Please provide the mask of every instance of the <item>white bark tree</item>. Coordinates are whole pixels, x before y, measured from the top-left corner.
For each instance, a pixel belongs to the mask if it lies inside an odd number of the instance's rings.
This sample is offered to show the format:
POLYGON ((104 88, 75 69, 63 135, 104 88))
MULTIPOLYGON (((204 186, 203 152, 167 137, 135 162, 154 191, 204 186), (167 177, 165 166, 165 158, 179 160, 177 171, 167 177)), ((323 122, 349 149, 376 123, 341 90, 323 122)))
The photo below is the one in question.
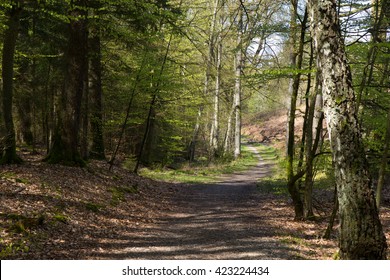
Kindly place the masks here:
POLYGON ((387 247, 372 189, 372 183, 361 139, 360 125, 358 121, 355 94, 352 84, 351 72, 347 60, 343 41, 341 35, 336 0, 308 0, 312 22, 311 26, 317 55, 317 66, 321 71, 321 81, 323 97, 323 106, 330 138, 333 160, 335 168, 335 174, 339 205, 340 229, 339 242, 341 259, 386 259, 386 251, 387 247))

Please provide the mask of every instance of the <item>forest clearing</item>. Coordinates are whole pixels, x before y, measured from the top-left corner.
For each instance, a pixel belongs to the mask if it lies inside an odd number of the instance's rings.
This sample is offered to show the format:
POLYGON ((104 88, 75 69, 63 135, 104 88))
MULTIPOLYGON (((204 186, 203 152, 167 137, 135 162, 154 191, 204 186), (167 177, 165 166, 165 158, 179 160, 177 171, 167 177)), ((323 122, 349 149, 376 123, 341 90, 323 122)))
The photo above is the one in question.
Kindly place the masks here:
POLYGON ((9 0, 0 2, 0 221, 0 258, 7 259, 303 259, 387 260, 389 251, 390 181, 390 0, 106 0, 9 0))

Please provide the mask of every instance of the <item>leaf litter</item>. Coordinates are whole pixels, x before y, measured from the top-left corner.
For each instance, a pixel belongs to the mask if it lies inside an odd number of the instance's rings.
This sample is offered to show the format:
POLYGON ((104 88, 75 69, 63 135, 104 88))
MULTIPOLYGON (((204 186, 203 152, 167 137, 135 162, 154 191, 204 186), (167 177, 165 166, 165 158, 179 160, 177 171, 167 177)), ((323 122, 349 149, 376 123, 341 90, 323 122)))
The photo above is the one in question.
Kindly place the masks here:
MULTIPOLYGON (((242 200, 236 201, 237 193, 224 193, 220 205, 215 205, 216 199, 201 186, 182 185, 155 181, 135 175, 118 166, 110 173, 106 162, 90 161, 87 168, 50 165, 35 159, 28 159, 23 165, 0 166, 0 230, 1 234, 0 245, 1 259, 186 259, 331 259, 337 251, 337 225, 329 241, 322 238, 332 207, 332 193, 318 195, 322 199, 317 220, 308 222, 293 221, 293 206, 287 197, 279 194, 255 192, 243 193, 242 200), (232 235, 236 234, 240 238, 233 240, 232 235), (204 190, 196 193, 196 187, 204 190)), ((384 191, 384 205, 381 210, 381 218, 388 243, 390 239, 390 191, 388 187, 384 191)), ((226 180, 232 181, 234 174, 226 180)))

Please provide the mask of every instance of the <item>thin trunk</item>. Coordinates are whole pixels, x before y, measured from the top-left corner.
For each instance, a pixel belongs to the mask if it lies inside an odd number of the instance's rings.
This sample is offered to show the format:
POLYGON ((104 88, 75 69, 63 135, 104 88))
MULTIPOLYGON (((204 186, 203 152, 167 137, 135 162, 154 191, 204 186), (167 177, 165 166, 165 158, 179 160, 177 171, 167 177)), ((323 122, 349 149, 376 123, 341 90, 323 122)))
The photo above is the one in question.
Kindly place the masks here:
POLYGON ((173 37, 173 33, 171 33, 163 60, 160 70, 157 82, 155 86, 155 89, 153 94, 152 97, 149 109, 148 116, 146 121, 146 125, 143 137, 140 148, 135 167, 134 168, 133 172, 136 173, 138 172, 139 166, 143 156, 144 148, 145 145, 148 139, 148 137, 152 120, 152 116, 154 115, 154 108, 160 89, 160 85, 162 76, 165 69, 166 63, 170 50, 173 37))
MULTIPOLYGON (((213 65, 213 61, 215 57, 215 47, 216 43, 215 32, 217 21, 217 16, 218 10, 219 0, 215 0, 213 4, 213 11, 212 18, 210 24, 208 44, 208 51, 206 59, 206 68, 204 88, 204 95, 207 96, 210 94, 210 83, 212 72, 213 65)), ((210 149, 210 154, 213 155, 215 151, 213 146, 214 142, 214 135, 216 134, 215 121, 215 103, 214 106, 214 110, 211 124, 210 133, 209 143, 210 149)), ((215 100, 215 93, 214 98, 215 100)))
POLYGON ((144 67, 146 60, 147 52, 145 52, 142 61, 141 66, 138 71, 137 74, 134 85, 133 86, 128 104, 124 121, 121 127, 121 130, 118 142, 112 155, 109 161, 109 169, 111 172, 117 154, 119 150, 122 141, 130 114, 134 98, 136 95, 136 90, 140 81, 141 77, 141 73, 144 67))
MULTIPOLYGON (((36 58, 19 57, 19 67, 15 78, 18 82, 15 88, 18 93, 15 97, 15 103, 19 118, 19 134, 20 138, 19 141, 34 148, 34 131, 35 123, 33 119, 33 109, 36 102, 33 101, 36 95, 37 86, 36 71, 37 64, 36 63, 36 58)), ((21 42, 30 42, 34 41, 35 35, 35 16, 32 14, 31 21, 22 19, 19 30, 20 34, 19 35, 21 42)))
POLYGON ((358 121, 355 95, 352 83, 351 71, 347 62, 344 46, 341 36, 336 0, 326 0, 322 1, 310 0, 312 24, 311 23, 317 56, 317 65, 321 72, 322 89, 324 101, 324 113, 326 117, 335 171, 335 175, 339 205, 340 229, 339 242, 341 259, 386 259, 386 252, 387 246, 375 202, 374 195, 371 188, 372 184, 361 138, 360 125, 358 121))
POLYGON ((144 133, 139 151, 139 153, 137 159, 136 164, 133 171, 134 173, 138 173, 139 166, 141 162, 143 155, 145 145, 148 139, 149 134, 154 110, 154 108, 157 98, 157 94, 155 93, 152 97, 152 99, 150 103, 148 115, 146 122, 146 125, 144 133))
POLYGON ((188 158, 189 162, 193 162, 195 158, 196 146, 198 139, 200 127, 200 122, 203 110, 203 106, 200 106, 198 110, 197 117, 194 129, 193 134, 191 141, 189 145, 188 154, 188 158))
MULTIPOLYGON (((32 121, 32 98, 35 96, 31 94, 35 83, 30 81, 34 81, 33 68, 29 59, 25 57, 19 59, 19 65, 17 73, 18 73, 15 78, 18 82, 16 86, 17 95, 14 98, 17 111, 19 118, 19 125, 18 127, 19 133, 17 133, 18 137, 18 141, 32 147, 33 142, 32 121)), ((21 25, 20 23, 19 34, 20 40, 26 42, 31 42, 31 37, 30 32, 33 32, 30 25, 29 21, 22 21, 21 25)), ((34 68, 35 66, 35 59, 33 59, 34 68)))
POLYGON ((27 145, 32 146, 34 141, 34 138, 32 130, 32 110, 31 97, 26 93, 21 93, 21 97, 20 95, 18 99, 17 109, 18 115, 20 119, 20 128, 21 139, 20 140, 27 145))
POLYGON ((335 188, 334 195, 334 203, 333 208, 329 221, 328 225, 323 237, 325 239, 330 239, 331 234, 338 210, 339 206, 337 196, 337 188, 335 188))
MULTIPOLYGON (((305 129, 304 133, 305 137, 305 151, 306 167, 305 171, 304 194, 303 198, 304 202, 304 219, 310 219, 314 217, 312 201, 314 177, 313 171, 314 163, 313 163, 316 151, 316 147, 313 148, 313 134, 314 130, 313 128, 318 90, 318 75, 316 75, 316 78, 313 92, 310 95, 311 87, 311 82, 312 78, 309 72, 308 79, 308 83, 306 92, 307 100, 307 111, 305 122, 305 129)), ((314 60, 314 51, 311 43, 310 66, 311 70, 314 60)), ((315 134, 317 136, 314 142, 318 141, 320 137, 320 133, 322 126, 322 121, 316 129, 320 132, 315 134)))
POLYGON ((50 145, 49 141, 50 137, 49 138, 51 128, 49 124, 49 119, 50 113, 52 110, 52 104, 51 95, 49 92, 49 84, 50 80, 51 68, 52 67, 48 66, 47 75, 47 77, 44 88, 44 107, 42 111, 42 143, 44 143, 46 148, 46 154, 48 154, 49 153, 50 145))
MULTIPOLYGON (((207 54, 205 58, 206 67, 204 85, 203 91, 205 98, 209 95, 212 65, 213 65, 212 60, 214 54, 215 44, 215 27, 217 19, 217 15, 219 0, 214 0, 212 10, 213 10, 211 20, 210 22, 208 44, 208 50, 207 54)), ((188 152, 189 160, 190 162, 194 160, 195 156, 197 140, 199 135, 201 117, 204 110, 203 105, 201 105, 198 111, 196 123, 194 129, 193 136, 189 146, 188 152)), ((210 134, 210 146, 212 146, 212 142, 214 137, 214 124, 212 123, 210 134)))
POLYGON ((215 90, 214 97, 214 105, 213 116, 212 133, 211 137, 212 141, 211 144, 212 156, 214 157, 218 157, 219 141, 219 100, 221 81, 221 70, 222 48, 222 44, 220 36, 219 35, 218 50, 217 49, 216 67, 215 90))
POLYGON ((228 117, 227 126, 224 142, 224 155, 226 155, 230 153, 231 142, 232 132, 232 123, 235 110, 233 105, 232 108, 230 112, 228 117))
POLYGON ((380 208, 381 200, 382 200, 382 196, 381 196, 384 183, 386 167, 387 167, 389 150, 390 142, 390 109, 387 114, 387 119, 386 134, 384 142, 383 152, 380 166, 376 191, 376 204, 378 209, 380 208))
POLYGON ((357 96, 357 100, 356 104, 358 111, 361 104, 362 99, 365 92, 372 82, 374 70, 375 62, 378 52, 378 48, 377 43, 379 43, 383 34, 381 31, 385 14, 386 7, 390 4, 390 1, 386 0, 374 0, 373 7, 375 7, 374 16, 373 14, 374 19, 373 26, 370 30, 371 30, 371 43, 372 45, 369 50, 367 57, 367 63, 364 68, 363 72, 362 79, 357 96))
POLYGON ((313 129, 312 131, 314 114, 315 100, 316 96, 315 95, 311 97, 310 101, 306 132, 306 148, 305 152, 306 162, 305 178, 304 197, 304 219, 310 219, 314 217, 314 214, 312 204, 313 182, 313 159, 314 159, 312 151, 313 141, 313 129))
MULTIPOLYGON (((385 138, 384 143, 383 152, 380 167, 378 174, 378 179, 376 191, 376 203, 378 210, 380 209, 382 189, 383 189, 384 182, 387 164, 388 162, 388 156, 390 144, 390 107, 387 113, 387 122, 385 138)), ((389 72, 389 64, 390 60, 388 59, 386 62, 384 71, 380 84, 382 86, 388 78, 390 73, 389 72)))
MULTIPOLYGON (((310 105, 307 123, 306 138, 306 149, 305 153, 306 161, 305 182, 304 193, 304 219, 310 219, 314 217, 312 202, 313 188, 314 179, 313 168, 314 167, 313 163, 316 151, 316 147, 314 147, 313 138, 313 122, 315 111, 316 94, 314 93, 310 100, 310 105)), ((315 141, 318 142, 321 135, 320 130, 321 132, 322 122, 318 123, 317 131, 320 131, 316 135, 315 141)))
MULTIPOLYGON (((32 151, 35 155, 37 153, 36 148, 36 139, 38 138, 39 122, 39 115, 37 107, 33 103, 32 110, 32 128, 31 126, 32 134, 32 139, 31 137, 32 142, 31 143, 32 151)), ((32 96, 36 96, 38 88, 37 87, 37 83, 35 82, 37 78, 37 72, 36 74, 37 65, 36 60, 37 59, 33 58, 31 68, 32 77, 33 81, 31 84, 31 90, 32 96)), ((33 31, 35 34, 35 23, 33 23, 33 31)))
POLYGON ((17 38, 19 29, 21 8, 21 1, 15 1, 8 12, 8 18, 7 28, 4 33, 2 64, 3 94, 2 98, 3 104, 3 115, 6 135, 3 144, 2 156, 0 162, 2 164, 20 163, 21 159, 16 155, 16 146, 14 122, 12 113, 13 97, 14 60, 14 58, 17 38))
MULTIPOLYGON (((321 131, 323 127, 323 124, 322 126, 324 116, 323 115, 323 106, 322 89, 320 84, 319 78, 320 73, 317 73, 316 76, 316 87, 318 87, 317 91, 315 107, 315 113, 313 123, 313 134, 315 134, 317 130, 318 127, 321 127, 321 131)), ((320 147, 323 145, 319 144, 317 145, 320 147)), ((316 153, 320 151, 314 151, 316 153)))
POLYGON ((234 158, 237 159, 241 154, 241 103, 242 85, 241 76, 243 64, 242 50, 243 24, 243 13, 241 5, 238 16, 237 47, 235 58, 235 78, 234 99, 235 119, 234 142, 234 158))
POLYGON ((300 33, 300 39, 298 49, 296 51, 297 14, 296 14, 298 2, 294 0, 291 7, 291 22, 290 20, 291 27, 290 42, 292 51, 290 54, 290 64, 292 69, 298 70, 298 73, 294 75, 290 82, 289 92, 291 96, 288 123, 287 152, 287 184, 288 190, 293 201, 295 213, 295 219, 299 220, 303 218, 303 202, 298 188, 295 182, 305 173, 301 170, 299 170, 298 174, 294 174, 294 165, 295 143, 295 122, 297 101, 300 81, 300 75, 299 71, 302 67, 303 57, 304 43, 306 28, 307 16, 307 12, 305 9, 305 14, 300 33))

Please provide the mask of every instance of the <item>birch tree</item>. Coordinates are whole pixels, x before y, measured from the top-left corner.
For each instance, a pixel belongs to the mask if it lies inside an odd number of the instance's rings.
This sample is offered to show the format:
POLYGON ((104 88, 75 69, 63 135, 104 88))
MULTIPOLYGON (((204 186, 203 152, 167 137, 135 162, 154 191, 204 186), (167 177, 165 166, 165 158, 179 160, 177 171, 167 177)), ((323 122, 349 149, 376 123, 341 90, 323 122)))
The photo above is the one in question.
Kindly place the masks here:
POLYGON ((242 46, 243 44, 242 39, 243 41, 243 13, 241 5, 239 8, 237 23, 237 43, 235 59, 235 76, 234 99, 234 109, 235 119, 234 142, 234 158, 238 158, 241 154, 241 94, 242 88, 241 73, 243 65, 243 53, 242 55, 243 50, 242 46))
POLYGON ((309 0, 310 13, 312 21, 312 28, 314 43, 317 53, 317 66, 321 71, 321 81, 323 97, 323 107, 330 139, 333 160, 335 168, 335 175, 339 206, 340 227, 339 244, 340 249, 339 253, 341 259, 386 259, 386 241, 379 218, 372 188, 372 184, 361 138, 360 126, 358 121, 354 88, 353 90, 351 72, 347 60, 343 41, 341 35, 336 0, 309 0))

